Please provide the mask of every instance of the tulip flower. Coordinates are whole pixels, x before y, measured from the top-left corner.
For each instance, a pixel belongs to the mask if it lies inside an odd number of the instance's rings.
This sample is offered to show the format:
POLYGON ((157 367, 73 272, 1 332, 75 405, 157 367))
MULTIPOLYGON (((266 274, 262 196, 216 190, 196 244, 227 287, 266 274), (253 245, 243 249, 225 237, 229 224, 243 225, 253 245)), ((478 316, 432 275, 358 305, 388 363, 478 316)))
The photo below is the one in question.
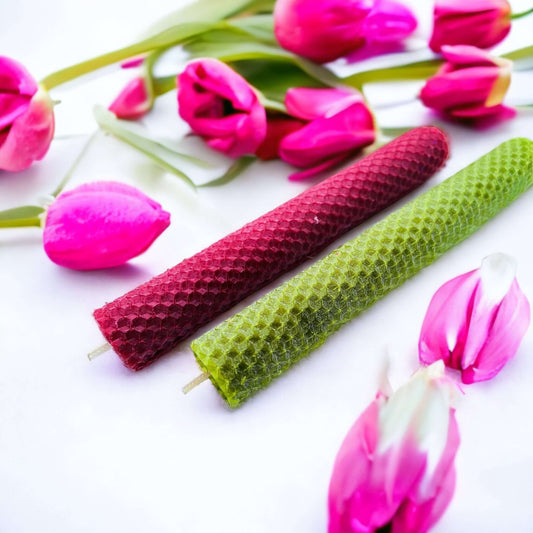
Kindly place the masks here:
POLYGON ((106 268, 120 265, 144 252, 153 242, 170 224, 170 215, 160 205, 133 187, 120 183, 103 181, 85 184, 62 194, 50 205, 46 213, 43 238, 45 252, 51 260, 59 265, 78 270, 86 270, 106 268))
POLYGON ((402 387, 390 396, 381 391, 350 429, 336 457, 329 488, 329 522, 328 533, 376 533, 381 530, 395 533, 425 533, 439 520, 451 500, 455 486, 455 473, 454 460, 459 444, 459 435, 454 410, 451 405, 453 386, 444 375, 444 364, 439 362, 420 370, 402 387))
POLYGON ((247 154, 253 154, 266 137, 266 113, 254 90, 245 79, 224 63, 214 59, 207 58, 190 62, 179 77, 178 103, 180 116, 189 124, 193 131, 204 138, 210 147, 234 158, 247 154))
POLYGON ((376 133, 373 116, 360 93, 354 90, 336 89, 292 88, 286 92, 285 105, 289 115, 308 122, 306 125, 284 137, 279 144, 279 154, 282 159, 295 166, 308 169, 290 176, 292 180, 302 179, 328 168, 345 159, 359 149, 374 142, 376 133))
POLYGON ((419 356, 421 361, 426 364, 442 359, 446 366, 461 371, 462 381, 468 384, 493 378, 516 353, 520 343, 528 328, 530 320, 530 307, 527 299, 520 289, 515 276, 516 265, 513 259, 503 254, 494 254, 484 259, 480 268, 457 277, 447 282, 436 292, 431 301, 423 323, 419 343, 419 356))
POLYGON ((443 45, 471 45, 481 48, 487 48, 493 46, 503 40, 509 32, 511 27, 511 10, 509 2, 505 0, 437 0, 434 9, 434 26, 429 45, 433 51, 439 52, 443 45))
POLYGON ((153 93, 146 79, 142 76, 138 76, 129 81, 109 107, 109 110, 113 112, 117 118, 131 120, 139 119, 152 109, 154 100, 153 93))
POLYGON ((361 47, 365 41, 363 33, 364 22, 373 5, 373 0, 277 0, 274 10, 274 33, 279 43, 283 48, 317 62, 322 63, 334 60, 345 55, 361 47))
POLYGON ((0 56, 0 170, 13 171, 19 171, 28 168, 34 161, 41 160, 47 152, 53 137, 54 129, 53 103, 46 92, 38 87, 37 83, 23 65, 7 57, 0 56))
POLYGON ((282 114, 274 113, 267 116, 267 131, 265 139, 257 149, 255 154, 262 160, 269 160, 279 158, 279 150, 281 141, 289 134, 302 128, 307 122, 282 114))
POLYGON ((400 42, 413 33, 417 26, 417 20, 414 14, 408 7, 401 3, 394 0, 376 0, 372 9, 365 19, 363 27, 363 33, 367 40, 372 42, 383 43, 400 42))
POLYGON ((482 118, 498 119, 510 116, 514 111, 501 104, 510 84, 512 64, 508 59, 490 56, 487 52, 471 46, 456 45, 458 46, 443 46, 441 51, 446 61, 434 76, 429 79, 421 90, 420 99, 424 105, 456 119, 467 119, 474 120, 482 118))

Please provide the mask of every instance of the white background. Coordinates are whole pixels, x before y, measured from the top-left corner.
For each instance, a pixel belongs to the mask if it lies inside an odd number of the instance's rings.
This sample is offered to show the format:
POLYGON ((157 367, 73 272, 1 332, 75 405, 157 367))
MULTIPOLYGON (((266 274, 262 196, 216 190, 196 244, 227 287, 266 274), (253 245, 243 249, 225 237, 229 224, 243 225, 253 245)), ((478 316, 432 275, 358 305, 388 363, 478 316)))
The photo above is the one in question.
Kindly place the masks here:
MULTIPOLYGON (((526 294, 533 300, 533 257, 531 237, 533 191, 528 193, 477 233, 337 333, 324 346, 238 410, 230 412, 209 382, 183 397, 181 387, 199 372, 187 342, 141 373, 130 373, 111 352, 90 363, 85 354, 104 342, 91 315, 92 311, 303 190, 309 183, 291 183, 285 179, 291 168, 279 162, 256 164, 230 185, 194 192, 115 139, 100 136, 68 186, 103 178, 125 181, 146 191, 172 213, 172 224, 149 251, 126 266, 99 272, 75 272, 56 266, 44 255, 40 229, 0 230, 0 533, 147 533, 262 533, 325 532, 327 523, 326 500, 329 478, 335 454, 349 427, 374 396, 385 356, 390 355, 392 385, 400 386, 417 367, 416 347, 422 318, 432 294, 447 279, 478 266, 484 255, 500 251, 513 255, 519 263, 518 279, 526 294)), ((533 399, 533 333, 529 331, 516 357, 493 382, 466 387, 457 412, 463 441, 457 459, 458 482, 454 499, 435 533, 533 532, 533 399)), ((22 61, 38 79, 58 68, 133 41, 151 22, 180 5, 178 1, 61 0, 4 2, 0 2, 0 53, 22 61)), ((34 202, 55 187, 95 127, 90 111, 95 103, 107 105, 132 73, 108 69, 105 76, 55 89, 58 137, 44 161, 19 174, 0 173, 0 209, 34 202)), ((451 159, 425 190, 511 136, 533 136, 533 112, 524 110, 514 120, 482 132, 440 122, 416 102, 376 112, 382 126, 441 125, 451 134, 451 159)), ((227 161, 208 152, 198 140, 179 141, 188 128, 177 119, 174 93, 160 100, 151 116, 144 121, 150 131, 224 165, 227 161)), ((417 93, 416 83, 370 90, 370 101, 377 106, 392 99, 405 100, 417 93)), ((497 50, 509 50, 532 42, 533 17, 516 23, 511 38, 497 50)), ((533 75, 517 74, 509 95, 509 103, 532 99, 533 75)), ((383 213, 346 236, 352 238, 387 213, 383 213)), ((528 2, 513 2, 518 10, 530 7, 528 2)))

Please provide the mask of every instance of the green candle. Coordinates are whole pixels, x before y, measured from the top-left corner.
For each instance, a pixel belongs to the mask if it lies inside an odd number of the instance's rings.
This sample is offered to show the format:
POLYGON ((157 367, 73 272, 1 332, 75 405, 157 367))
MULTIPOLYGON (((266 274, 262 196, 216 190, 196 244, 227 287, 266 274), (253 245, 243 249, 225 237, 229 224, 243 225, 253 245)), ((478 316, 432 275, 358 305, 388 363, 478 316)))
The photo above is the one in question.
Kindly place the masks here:
POLYGON ((229 405, 235 407, 266 386, 300 359, 322 344, 336 330, 471 234, 531 186, 533 182, 533 141, 517 138, 506 142, 424 194, 420 196, 251 305, 194 341, 192 349, 201 367, 229 405))

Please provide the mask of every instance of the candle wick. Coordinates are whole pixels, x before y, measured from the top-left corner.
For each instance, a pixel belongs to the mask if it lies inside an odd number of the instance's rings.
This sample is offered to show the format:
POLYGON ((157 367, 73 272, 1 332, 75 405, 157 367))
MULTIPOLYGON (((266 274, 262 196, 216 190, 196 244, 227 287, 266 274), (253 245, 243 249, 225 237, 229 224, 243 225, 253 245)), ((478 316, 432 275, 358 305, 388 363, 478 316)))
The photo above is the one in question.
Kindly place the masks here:
POLYGON ((94 360, 95 358, 111 349, 112 347, 109 343, 105 343, 89 353, 87 356, 90 361, 94 360))
POLYGON ((188 393, 199 385, 203 382, 207 380, 210 376, 209 372, 203 372, 183 387, 182 390, 183 394, 187 394, 188 393))

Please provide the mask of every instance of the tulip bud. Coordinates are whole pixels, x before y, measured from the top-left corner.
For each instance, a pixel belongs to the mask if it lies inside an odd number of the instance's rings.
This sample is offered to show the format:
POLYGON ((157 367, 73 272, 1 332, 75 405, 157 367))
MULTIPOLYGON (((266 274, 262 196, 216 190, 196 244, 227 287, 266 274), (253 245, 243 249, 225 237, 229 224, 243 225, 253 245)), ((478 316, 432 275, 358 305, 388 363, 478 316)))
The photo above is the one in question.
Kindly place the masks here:
POLYGON ((193 61, 188 64, 183 73, 179 75, 178 94, 179 114, 189 124, 193 131, 203 137, 210 147, 232 157, 239 157, 246 154, 253 154, 266 137, 266 113, 253 89, 242 76, 225 64, 217 60, 208 58, 193 61))
POLYGON ((365 18, 372 8, 373 0, 277 0, 274 10, 274 33, 280 45, 290 51, 320 63, 331 61, 346 55, 360 47, 364 44, 363 27, 365 18))
POLYGON ((456 45, 458 46, 443 46, 441 51, 446 61, 434 76, 429 79, 421 90, 420 99, 424 105, 456 119, 465 120, 473 120, 485 118, 497 119, 509 117, 514 111, 501 104, 510 84, 512 64, 509 60, 491 56, 486 52, 472 46, 456 45))
POLYGON ((379 392, 376 398, 353 425, 341 446, 336 458, 329 488, 329 522, 328 533, 375 533, 382 530, 397 533, 425 533, 439 520, 451 500, 455 485, 454 458, 459 445, 459 435, 454 410, 451 405, 453 386, 444 375, 444 364, 439 362, 418 371, 408 382, 389 397, 383 392, 379 392))
POLYGON ((38 87, 36 82, 23 65, 7 57, 0 56, 0 170, 13 171, 19 171, 28 168, 34 161, 42 159, 48 150, 53 137, 54 129, 53 103, 46 92, 38 87))
POLYGON ((530 307, 527 299, 521 291, 515 276, 516 265, 513 259, 503 254, 494 254, 484 259, 480 268, 457 277, 447 282, 436 292, 431 301, 423 323, 419 343, 419 356, 421 361, 426 364, 442 359, 447 366, 461 371, 462 381, 467 384, 493 378, 515 354, 530 322, 530 307))
POLYGON ((373 116, 360 93, 354 90, 332 89, 292 88, 286 92, 285 105, 291 116, 308 121, 306 125, 284 137, 280 142, 279 153, 281 158, 294 166, 305 168, 308 170, 291 175, 291 179, 302 179, 328 168, 348 157, 357 150, 374 142, 376 134, 373 116))
POLYGON ((433 51, 439 52, 443 45, 471 45, 481 48, 487 48, 493 46, 503 40, 509 32, 511 27, 511 9, 508 0, 478 0, 474 1, 454 0, 437 0, 434 9, 434 26, 429 45, 433 51))
POLYGON ((51 260, 59 265, 78 270, 86 270, 106 268, 122 264, 145 251, 152 243, 170 224, 170 216, 160 205, 133 187, 120 183, 103 181, 85 184, 62 194, 51 204, 46 213, 43 238, 45 252, 51 260))
POLYGON ((279 152, 281 141, 289 134, 302 128, 307 122, 282 114, 269 114, 267 117, 267 132, 264 140, 256 151, 256 155, 263 160, 268 160, 275 159, 280 157, 279 152))
POLYGON ((384 42, 389 43, 402 41, 412 33, 417 28, 417 20, 413 12, 406 6, 401 3, 394 0, 376 0, 372 9, 365 19, 363 29, 364 36, 370 41, 375 42, 384 42))
POLYGON ((154 100, 152 91, 146 79, 141 75, 129 81, 109 107, 109 110, 113 112, 117 118, 131 120, 139 119, 152 109, 154 100))

